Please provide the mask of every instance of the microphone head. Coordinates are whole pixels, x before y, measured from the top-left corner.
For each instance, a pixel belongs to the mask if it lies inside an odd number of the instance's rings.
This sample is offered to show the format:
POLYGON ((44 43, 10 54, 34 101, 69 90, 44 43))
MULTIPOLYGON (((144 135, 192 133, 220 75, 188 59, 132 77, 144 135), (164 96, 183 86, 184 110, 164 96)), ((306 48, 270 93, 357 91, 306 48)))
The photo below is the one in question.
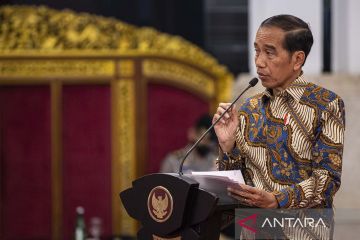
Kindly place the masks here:
POLYGON ((250 80, 249 84, 252 88, 253 87, 258 83, 258 79, 256 78, 252 78, 254 79, 250 80))

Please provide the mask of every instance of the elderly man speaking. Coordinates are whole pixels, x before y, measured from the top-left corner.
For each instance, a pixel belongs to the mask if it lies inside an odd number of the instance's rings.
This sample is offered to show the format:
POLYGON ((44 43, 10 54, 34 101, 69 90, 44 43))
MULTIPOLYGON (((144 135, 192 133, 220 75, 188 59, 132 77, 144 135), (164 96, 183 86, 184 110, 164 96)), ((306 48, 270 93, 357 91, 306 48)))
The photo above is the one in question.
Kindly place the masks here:
MULTIPOLYGON (((242 199, 249 205, 262 208, 332 208, 333 198, 340 187, 345 124, 344 104, 341 98, 335 93, 309 82, 304 78, 302 68, 311 49, 313 42, 312 33, 307 23, 297 17, 289 15, 277 15, 264 20, 259 27, 254 44, 256 70, 265 91, 248 99, 239 109, 232 108, 215 127, 221 151, 218 161, 219 170, 241 169, 247 184, 240 184, 239 189, 228 189, 229 193, 236 198, 242 199)), ((213 118, 214 123, 231 103, 220 103, 213 118)))

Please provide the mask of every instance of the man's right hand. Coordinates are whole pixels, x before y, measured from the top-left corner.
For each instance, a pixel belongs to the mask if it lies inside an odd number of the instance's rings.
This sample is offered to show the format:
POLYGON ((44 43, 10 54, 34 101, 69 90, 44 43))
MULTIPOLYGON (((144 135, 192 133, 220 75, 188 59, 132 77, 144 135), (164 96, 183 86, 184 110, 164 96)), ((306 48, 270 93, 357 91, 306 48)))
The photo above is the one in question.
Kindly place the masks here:
MULTIPOLYGON (((236 137, 236 131, 239 124, 239 120, 237 111, 233 106, 224 116, 214 127, 221 149, 225 152, 230 152, 233 148, 235 143, 236 137)), ((215 114, 214 115, 212 122, 214 123, 220 116, 231 104, 232 103, 220 103, 215 114)))

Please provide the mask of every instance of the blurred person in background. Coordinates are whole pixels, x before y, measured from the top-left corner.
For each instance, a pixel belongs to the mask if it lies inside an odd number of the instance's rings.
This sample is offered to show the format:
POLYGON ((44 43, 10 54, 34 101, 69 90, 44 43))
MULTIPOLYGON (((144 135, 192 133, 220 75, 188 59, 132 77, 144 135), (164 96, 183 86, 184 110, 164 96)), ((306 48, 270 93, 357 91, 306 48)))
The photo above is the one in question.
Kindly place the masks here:
MULTIPOLYGON (((216 170, 217 147, 216 138, 214 131, 212 130, 199 144, 194 150, 187 158, 183 166, 183 173, 189 173, 193 171, 207 171, 216 170)), ((188 144, 184 147, 180 149, 174 151, 168 154, 162 162, 160 172, 167 173, 171 173, 178 172, 181 161, 187 152, 191 147, 199 138, 211 125, 211 119, 210 115, 206 114, 201 116, 191 128, 187 131, 188 144)))

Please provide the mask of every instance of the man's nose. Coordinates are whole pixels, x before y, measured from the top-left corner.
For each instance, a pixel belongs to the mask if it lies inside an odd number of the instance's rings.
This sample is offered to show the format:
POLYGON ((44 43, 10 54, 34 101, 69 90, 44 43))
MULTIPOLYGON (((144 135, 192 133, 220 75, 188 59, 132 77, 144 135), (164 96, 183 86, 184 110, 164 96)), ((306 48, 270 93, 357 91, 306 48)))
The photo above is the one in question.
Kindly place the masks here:
POLYGON ((255 63, 256 67, 260 68, 264 68, 266 66, 266 62, 263 56, 263 54, 259 54, 256 58, 255 56, 255 63))

